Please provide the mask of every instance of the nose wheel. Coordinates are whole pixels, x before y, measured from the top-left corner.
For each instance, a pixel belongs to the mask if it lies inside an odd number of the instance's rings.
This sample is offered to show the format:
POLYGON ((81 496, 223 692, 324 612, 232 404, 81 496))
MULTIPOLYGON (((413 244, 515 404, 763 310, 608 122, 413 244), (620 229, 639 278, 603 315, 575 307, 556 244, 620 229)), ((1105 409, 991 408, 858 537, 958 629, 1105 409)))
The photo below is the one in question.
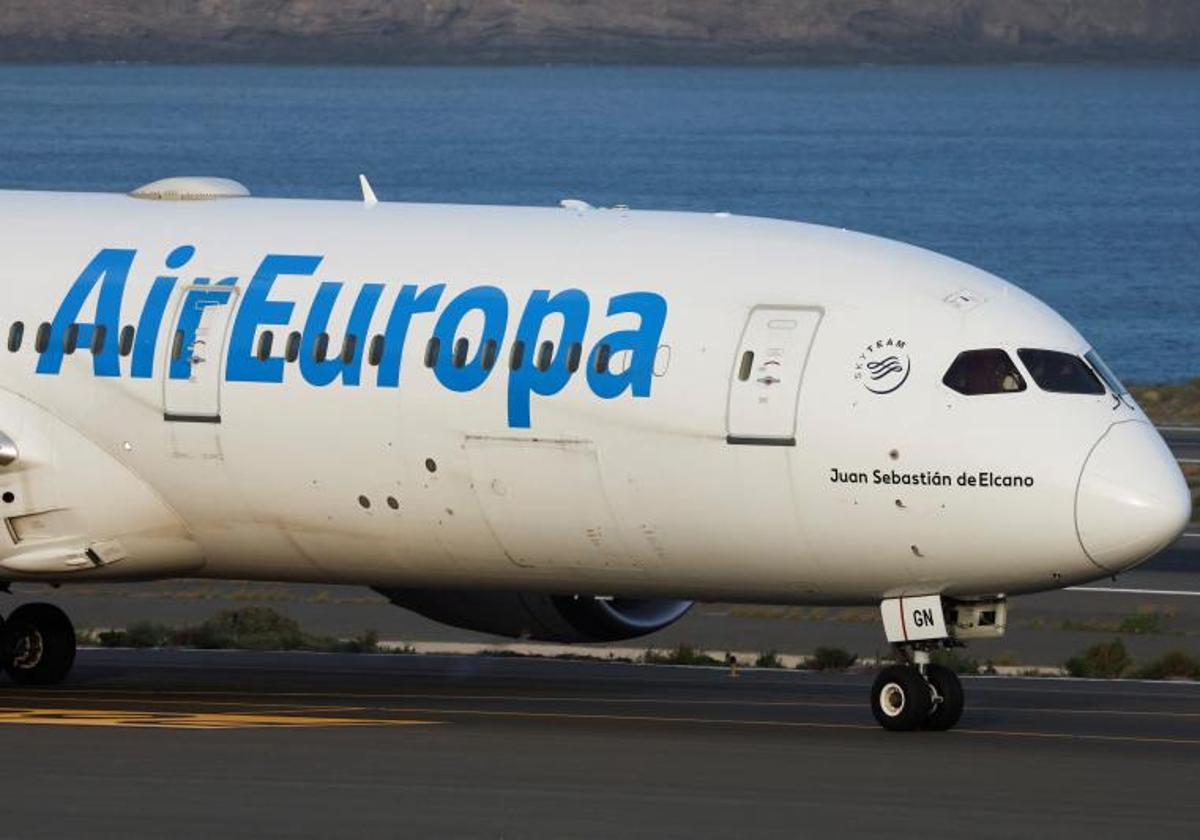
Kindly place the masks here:
POLYGON ((959 677, 950 668, 926 662, 890 666, 882 670, 875 679, 871 692, 871 706, 874 717, 881 726, 890 731, 915 731, 919 730, 946 731, 956 725, 963 711, 964 695, 959 677))
POLYGON ((4 669, 15 683, 27 685, 50 685, 62 682, 71 670, 76 654, 75 630, 67 615, 56 606, 44 603, 33 603, 20 606, 10 615, 0 631, 0 655, 4 669))

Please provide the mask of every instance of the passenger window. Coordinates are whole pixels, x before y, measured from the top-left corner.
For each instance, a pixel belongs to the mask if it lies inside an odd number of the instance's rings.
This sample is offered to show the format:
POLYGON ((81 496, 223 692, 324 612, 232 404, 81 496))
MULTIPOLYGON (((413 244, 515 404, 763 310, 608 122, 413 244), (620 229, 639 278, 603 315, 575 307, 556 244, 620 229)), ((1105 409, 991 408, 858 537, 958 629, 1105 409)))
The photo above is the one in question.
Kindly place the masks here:
POLYGON ((344 340, 341 356, 342 362, 347 365, 351 364, 354 360, 357 349, 357 336, 348 333, 344 340))
POLYGON ((469 340, 464 337, 457 339, 454 346, 453 361, 454 368, 463 368, 466 364, 467 356, 469 348, 469 340))
POLYGON ((265 361, 270 359, 273 342, 273 332, 268 330, 260 333, 257 349, 256 356, 259 361, 265 361))
POLYGON ((497 359, 497 342, 493 339, 489 339, 485 342, 483 354, 483 366, 485 370, 491 370, 494 366, 497 359))
POLYGON ((381 363, 384 350, 384 335, 378 334, 372 338, 369 348, 368 357, 368 363, 372 366, 377 366, 381 363))
POLYGON ((313 352, 314 360, 319 363, 327 361, 328 355, 329 337, 328 333, 323 332, 318 335, 314 345, 313 352))
POLYGON ((606 373, 608 372, 611 355, 611 348, 609 344, 606 343, 599 345, 596 351, 595 364, 594 366, 597 373, 606 373))
POLYGON ((79 330, 79 323, 72 323, 67 328, 64 338, 64 353, 68 355, 73 354, 76 350, 78 346, 79 330))
POLYGON ((1019 349, 1018 355, 1037 385, 1044 390, 1056 393, 1095 395, 1102 395, 1106 393, 1105 387, 1096 375, 1080 357, 1065 352, 1035 349, 1019 349))
POLYGON ((576 342, 571 344, 568 351, 567 366, 569 372, 574 373, 578 370, 581 362, 582 346, 580 343, 576 342))
POLYGON ((523 341, 518 340, 513 343, 510 355, 510 366, 512 370, 518 370, 522 367, 524 359, 524 352, 525 346, 523 341))
POLYGON ((424 361, 426 368, 433 368, 437 363, 440 352, 440 339, 435 336, 430 338, 427 344, 424 361))
POLYGON ((22 343, 24 326, 23 322, 17 321, 12 324, 10 328, 7 345, 9 351, 14 353, 19 351, 22 343))
POLYGON ((51 330, 51 325, 46 321, 39 325, 37 333, 35 337, 35 350, 39 353, 44 353, 47 349, 49 345, 51 330))
POLYGON ((743 353, 738 373, 738 379, 743 382, 748 381, 752 372, 754 357, 754 351, 748 350, 743 353))
POLYGON ((177 329, 174 334, 171 352, 171 359, 175 361, 180 359, 182 355, 185 334, 183 330, 177 329))
POLYGON ((118 349, 120 356, 129 356, 133 349, 135 334, 135 327, 132 325, 127 325, 122 328, 119 338, 118 349))
POLYGON ((106 342, 107 334, 107 327, 103 324, 97 324, 94 327, 90 351, 95 355, 102 353, 106 342))
POLYGON ((288 363, 295 362, 299 356, 302 339, 301 332, 294 331, 289 334, 285 348, 285 358, 288 363))
POLYGON ((552 341, 543 341, 539 348, 536 363, 537 370, 544 372, 549 369, 553 361, 554 345, 552 341))
POLYGON ((1026 390, 1025 382, 1008 353, 1000 349, 981 349, 961 352, 944 376, 943 383, 950 388, 965 395, 978 395, 1020 392, 1026 390))

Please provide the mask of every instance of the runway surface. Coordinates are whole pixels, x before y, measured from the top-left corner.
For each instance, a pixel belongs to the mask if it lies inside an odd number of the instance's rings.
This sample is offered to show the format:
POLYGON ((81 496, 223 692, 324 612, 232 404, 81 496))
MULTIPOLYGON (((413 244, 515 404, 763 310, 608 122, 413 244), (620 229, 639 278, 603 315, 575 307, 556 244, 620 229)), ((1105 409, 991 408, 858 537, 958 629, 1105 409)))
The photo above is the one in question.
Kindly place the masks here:
POLYGON ((1164 427, 1160 430, 1175 456, 1183 463, 1200 464, 1200 428, 1188 427, 1164 427))
POLYGON ((36 690, 0 684, 0 730, 7 760, 2 831, 5 836, 127 836, 704 837, 769 837, 933 831, 980 837, 1052 832, 1058 836, 1193 836, 1200 814, 1200 685, 971 678, 965 681, 969 704, 960 729, 950 733, 891 734, 876 728, 865 702, 871 675, 683 668, 498 658, 84 650, 69 686, 36 690))

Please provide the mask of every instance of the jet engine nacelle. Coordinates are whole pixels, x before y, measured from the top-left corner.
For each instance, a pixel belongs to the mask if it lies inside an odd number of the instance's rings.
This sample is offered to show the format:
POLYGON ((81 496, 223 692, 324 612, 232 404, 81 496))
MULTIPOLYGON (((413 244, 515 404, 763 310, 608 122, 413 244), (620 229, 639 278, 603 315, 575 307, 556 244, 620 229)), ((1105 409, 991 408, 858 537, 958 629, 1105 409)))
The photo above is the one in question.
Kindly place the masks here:
POLYGON ((477 591, 470 592, 402 589, 376 589, 394 604, 444 624, 464 629, 508 637, 565 643, 608 642, 639 637, 664 628, 681 618, 693 605, 690 601, 657 599, 601 598, 590 596, 557 596, 533 593, 477 591))

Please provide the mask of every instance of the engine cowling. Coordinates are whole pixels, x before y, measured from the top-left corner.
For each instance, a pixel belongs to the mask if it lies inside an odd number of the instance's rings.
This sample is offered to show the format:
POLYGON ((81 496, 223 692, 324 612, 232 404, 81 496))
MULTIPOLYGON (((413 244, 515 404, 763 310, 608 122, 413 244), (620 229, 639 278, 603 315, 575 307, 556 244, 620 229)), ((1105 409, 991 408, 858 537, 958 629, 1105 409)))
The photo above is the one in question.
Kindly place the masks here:
POLYGON ((512 638, 567 643, 608 642, 639 637, 664 628, 681 618, 693 606, 691 601, 658 599, 602 598, 591 596, 556 596, 537 593, 476 591, 471 592, 404 589, 376 589, 394 604, 441 623, 464 629, 512 638))

